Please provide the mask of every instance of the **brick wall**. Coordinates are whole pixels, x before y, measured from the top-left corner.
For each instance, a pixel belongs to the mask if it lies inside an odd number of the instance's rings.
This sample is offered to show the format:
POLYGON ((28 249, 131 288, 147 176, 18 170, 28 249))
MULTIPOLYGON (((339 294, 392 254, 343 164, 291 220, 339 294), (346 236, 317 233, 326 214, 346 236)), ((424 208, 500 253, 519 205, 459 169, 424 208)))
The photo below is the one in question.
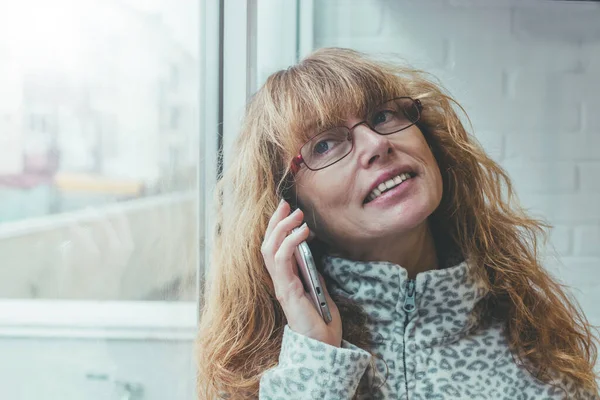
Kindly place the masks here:
POLYGON ((466 109, 473 123, 475 135, 493 158, 501 163, 512 177, 522 204, 537 216, 542 216, 555 226, 545 266, 572 288, 592 323, 600 325, 600 237, 600 55, 600 4, 582 2, 474 0, 391 0, 385 1, 315 0, 314 47, 341 46, 372 53, 397 53, 415 66, 434 73, 466 109))

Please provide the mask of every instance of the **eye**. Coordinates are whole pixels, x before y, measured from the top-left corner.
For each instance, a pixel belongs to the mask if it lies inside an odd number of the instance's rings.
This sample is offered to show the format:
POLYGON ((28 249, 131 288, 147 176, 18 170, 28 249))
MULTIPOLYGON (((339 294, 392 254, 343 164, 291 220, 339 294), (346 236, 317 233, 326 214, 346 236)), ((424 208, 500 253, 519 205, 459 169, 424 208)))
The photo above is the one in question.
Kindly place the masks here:
POLYGON ((332 149, 335 145, 334 141, 332 140, 322 140, 315 144, 313 151, 313 153, 317 155, 321 155, 325 154, 332 149))
POLYGON ((346 142, 348 134, 347 129, 341 128, 335 128, 324 132, 317 137, 312 141, 311 151, 313 156, 322 156, 330 154, 334 149, 337 149, 340 144, 346 142))
POLYGON ((323 140, 321 141, 315 145, 315 153, 319 154, 323 154, 326 153, 330 146, 329 143, 328 145, 329 140, 323 140))
POLYGON ((375 127, 382 124, 388 123, 396 118, 396 113, 390 110, 383 110, 376 113, 375 113, 373 117, 372 116, 371 124, 375 127))

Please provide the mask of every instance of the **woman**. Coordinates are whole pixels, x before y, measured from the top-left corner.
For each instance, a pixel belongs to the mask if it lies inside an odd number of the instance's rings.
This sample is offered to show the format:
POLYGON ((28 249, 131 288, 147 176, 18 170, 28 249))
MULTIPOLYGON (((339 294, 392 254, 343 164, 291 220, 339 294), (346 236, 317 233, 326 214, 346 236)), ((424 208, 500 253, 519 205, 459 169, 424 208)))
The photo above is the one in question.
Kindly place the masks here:
POLYGON ((220 182, 217 231, 198 339, 199 398, 322 399, 523 399, 597 398, 595 375, 596 348, 590 326, 579 309, 541 266, 536 249, 547 225, 529 217, 513 201, 509 177, 467 133, 453 106, 458 104, 422 72, 377 61, 352 50, 320 49, 297 65, 273 74, 250 101, 231 167, 220 182), (296 245, 308 239, 324 283, 333 321, 325 323, 311 302, 299 278, 293 253, 296 245))

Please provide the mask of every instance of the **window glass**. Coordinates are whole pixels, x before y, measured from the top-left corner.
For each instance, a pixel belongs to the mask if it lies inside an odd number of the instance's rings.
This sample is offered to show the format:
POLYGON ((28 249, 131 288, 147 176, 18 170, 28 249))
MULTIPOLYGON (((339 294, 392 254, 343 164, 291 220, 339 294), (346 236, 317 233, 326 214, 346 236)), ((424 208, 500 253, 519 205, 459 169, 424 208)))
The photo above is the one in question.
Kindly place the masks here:
POLYGON ((2 2, 0 6, 0 232, 0 299, 194 300, 200 238, 202 188, 198 187, 200 143, 199 124, 199 4, 192 0, 170 3, 159 1, 28 1, 2 2))

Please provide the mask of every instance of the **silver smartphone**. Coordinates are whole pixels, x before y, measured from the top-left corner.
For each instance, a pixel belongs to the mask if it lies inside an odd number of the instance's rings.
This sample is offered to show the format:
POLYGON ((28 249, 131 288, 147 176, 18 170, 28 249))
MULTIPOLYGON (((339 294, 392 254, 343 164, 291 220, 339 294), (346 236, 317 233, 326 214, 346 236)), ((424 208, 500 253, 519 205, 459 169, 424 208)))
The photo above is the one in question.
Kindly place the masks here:
MULTIPOLYGON (((332 319, 331 314, 322 285, 319 279, 318 273, 312 254, 308 245, 304 240, 295 250, 294 254, 298 264, 298 267, 305 289, 309 294, 315 307, 325 322, 330 323, 332 319)), ((300 228, 295 228, 294 231, 295 231, 300 228)))

